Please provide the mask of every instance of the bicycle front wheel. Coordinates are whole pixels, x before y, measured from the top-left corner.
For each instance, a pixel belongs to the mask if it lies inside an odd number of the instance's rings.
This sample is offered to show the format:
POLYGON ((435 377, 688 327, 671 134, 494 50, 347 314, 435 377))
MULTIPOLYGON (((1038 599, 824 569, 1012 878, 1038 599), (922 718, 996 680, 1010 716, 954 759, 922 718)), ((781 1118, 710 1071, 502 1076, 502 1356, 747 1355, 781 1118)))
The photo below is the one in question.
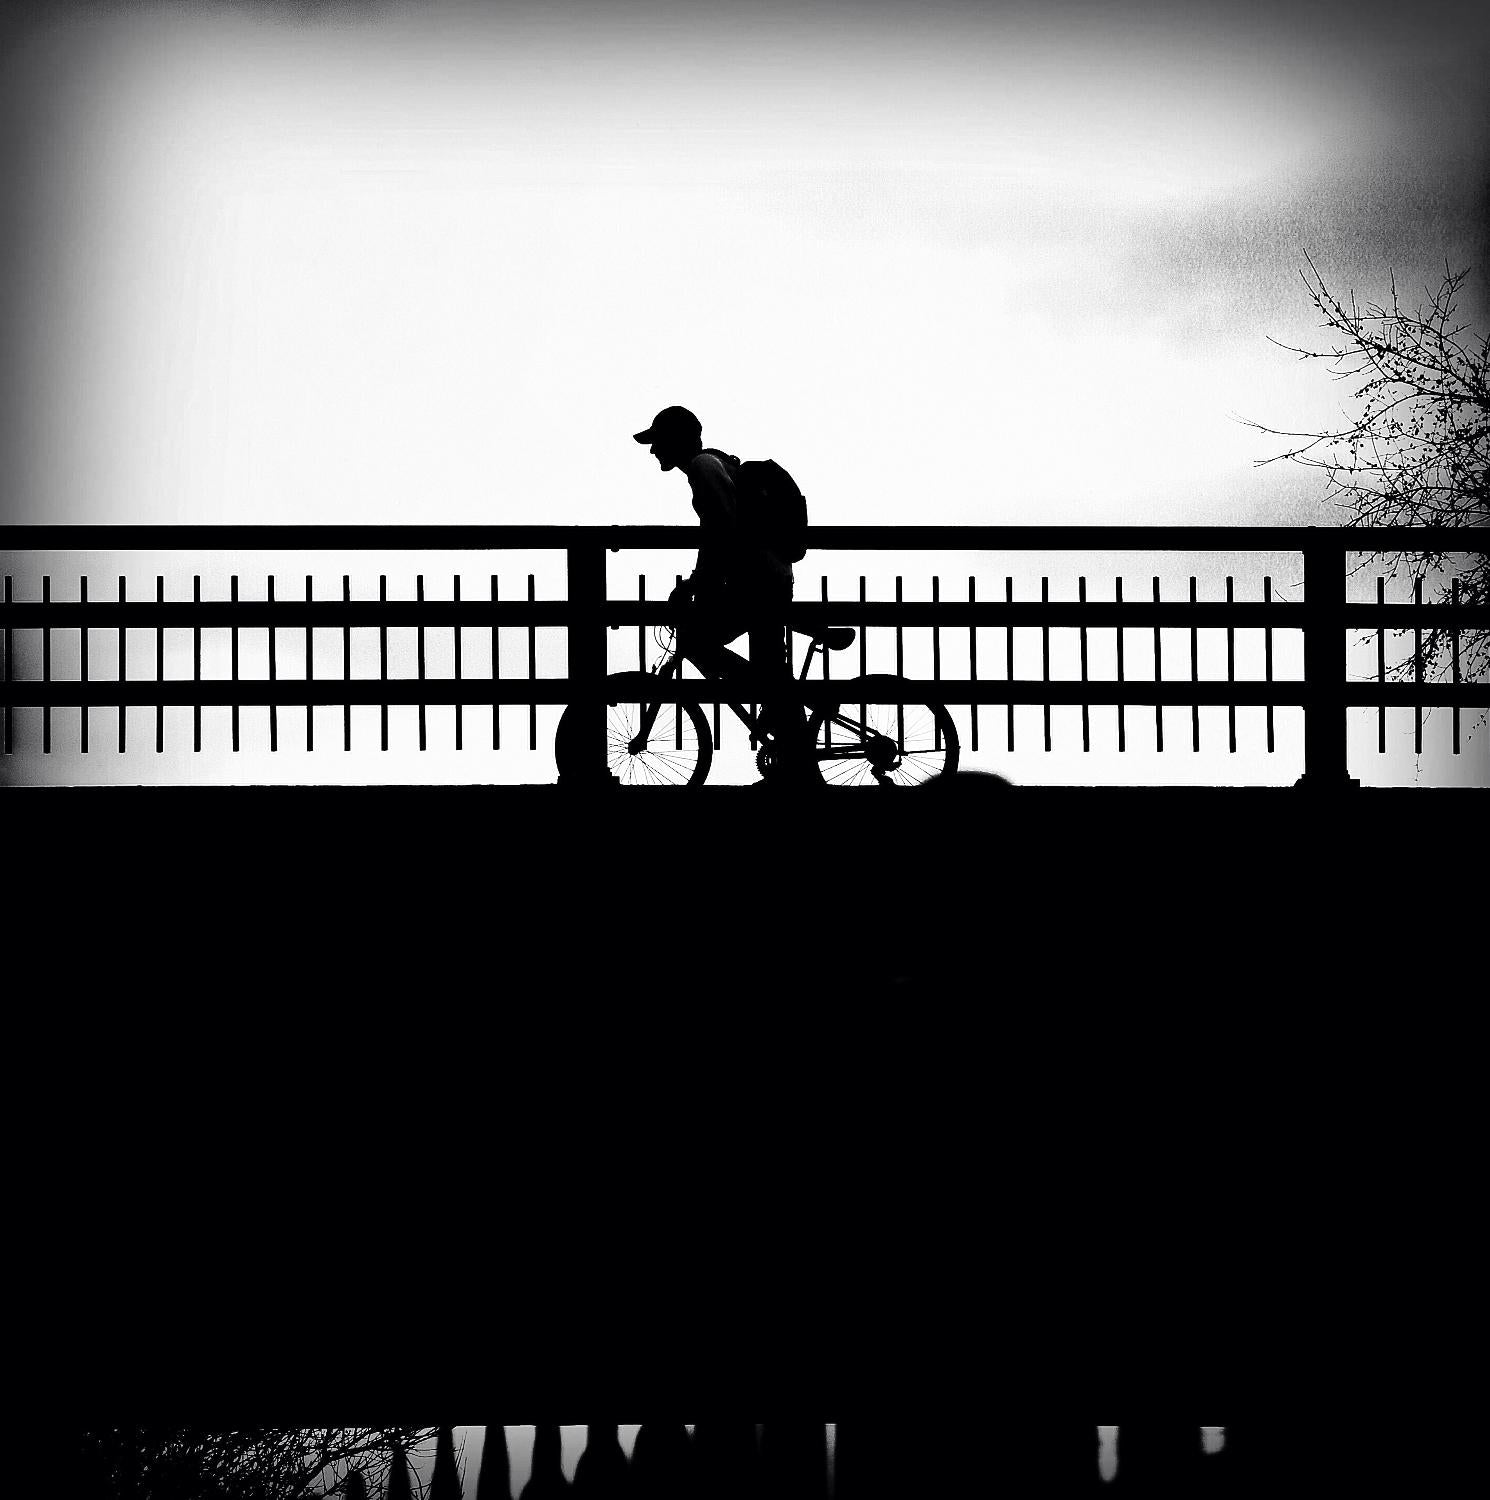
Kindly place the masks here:
MULTIPOLYGON (((656 682, 651 673, 634 672, 612 674, 607 678, 608 694, 606 740, 607 769, 625 786, 696 786, 705 780, 712 761, 713 745, 706 716, 699 705, 660 703, 647 692, 656 682)), ((575 709, 572 705, 561 716, 556 734, 555 753, 559 775, 584 775, 583 755, 576 751, 574 735, 575 709)))
POLYGON ((913 786, 956 771, 961 747, 955 726, 945 706, 918 696, 923 687, 895 676, 880 675, 858 678, 843 684, 838 706, 814 712, 808 729, 824 781, 830 786, 913 786))

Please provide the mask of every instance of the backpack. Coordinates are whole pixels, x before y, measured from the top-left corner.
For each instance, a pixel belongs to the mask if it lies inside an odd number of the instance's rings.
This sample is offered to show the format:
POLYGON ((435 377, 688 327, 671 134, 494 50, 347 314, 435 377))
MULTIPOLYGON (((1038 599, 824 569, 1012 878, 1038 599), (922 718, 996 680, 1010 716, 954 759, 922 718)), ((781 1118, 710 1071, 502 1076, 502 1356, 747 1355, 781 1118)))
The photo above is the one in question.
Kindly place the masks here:
POLYGON ((744 534, 789 563, 801 561, 806 556, 807 511, 805 498, 787 471, 772 459, 739 461, 717 450, 705 450, 719 455, 729 467, 740 501, 740 525, 744 534))

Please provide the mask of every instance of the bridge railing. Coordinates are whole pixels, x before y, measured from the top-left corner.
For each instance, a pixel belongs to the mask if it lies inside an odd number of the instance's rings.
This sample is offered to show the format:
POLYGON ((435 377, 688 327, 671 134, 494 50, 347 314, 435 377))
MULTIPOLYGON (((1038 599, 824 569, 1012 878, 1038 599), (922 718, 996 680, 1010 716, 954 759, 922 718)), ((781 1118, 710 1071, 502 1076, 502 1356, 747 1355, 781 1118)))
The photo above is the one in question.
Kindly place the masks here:
MULTIPOLYGON (((159 749, 164 707, 193 707, 199 750, 201 709, 219 706, 238 708, 267 704, 275 749, 279 708, 341 704, 349 722, 352 705, 382 705, 385 749, 389 705, 418 705, 423 750, 425 705, 454 704, 459 747, 461 710, 478 705, 591 703, 598 765, 610 630, 664 623, 674 613, 665 602, 611 597, 607 590, 607 554, 693 551, 700 535, 695 527, 496 526, 0 527, 0 554, 8 562, 0 608, 5 663, 0 678, 4 755, 14 754, 14 708, 42 710, 44 751, 50 753, 50 716, 55 709, 80 709, 85 753, 91 712, 117 708, 121 748, 126 707, 155 706, 159 749), (277 594, 272 573, 264 600, 228 599, 202 599, 198 575, 191 600, 166 600, 162 574, 153 599, 127 598, 122 575, 114 598, 81 572, 76 600, 55 597, 47 574, 36 598, 19 597, 9 568, 29 555, 63 552, 206 554, 220 560, 249 552, 327 553, 345 557, 430 551, 493 554, 536 551, 563 554, 567 598, 499 599, 468 598, 424 599, 388 599, 354 599, 346 577, 341 598, 313 598, 308 576, 302 599, 277 594), (464 674, 459 650, 462 627, 527 627, 530 644, 528 677, 498 676, 464 674), (540 627, 562 628, 568 645, 565 676, 539 678, 533 668, 532 637, 540 627), (382 670, 377 678, 352 677, 350 631, 367 626, 380 630, 382 670), (418 669, 413 678, 388 675, 387 630, 402 627, 418 632, 418 669), (157 671, 147 679, 125 674, 124 632, 155 631, 157 671), (192 630, 194 674, 188 681, 165 677, 163 631, 192 630), (228 679, 202 676, 202 630, 230 631, 233 667, 228 679), (270 670, 264 679, 238 675, 238 641, 244 631, 267 632, 270 670), (345 646, 343 675, 314 675, 311 633, 339 630, 345 646), (306 631, 305 676, 285 677, 276 671, 276 632, 306 631), (426 676, 424 641, 429 631, 451 631, 455 642, 454 676, 426 676), (94 631, 119 631, 119 668, 112 677, 90 674, 88 641, 94 631), (51 643, 57 631, 80 632, 79 675, 63 680, 52 672, 51 643), (24 679, 15 672, 14 632, 40 631, 41 671, 24 679)), ((1197 748, 1201 706, 1217 706, 1236 707, 1259 706, 1274 707, 1299 706, 1304 714, 1304 785, 1347 785, 1346 711, 1358 707, 1451 710, 1457 750, 1460 711, 1490 708, 1490 683, 1462 680, 1460 635, 1490 629, 1490 608, 1460 604, 1350 602, 1347 557, 1365 552, 1481 554, 1488 546, 1485 531, 1317 527, 818 527, 810 535, 811 554, 938 554, 1204 553, 1291 552, 1303 557, 1303 601, 1218 602, 1178 599, 1133 599, 1087 601, 1084 578, 1076 601, 987 599, 944 600, 934 579, 932 601, 868 600, 793 602, 784 621, 802 628, 848 624, 860 628, 860 670, 868 626, 894 630, 899 666, 904 631, 930 628, 931 674, 922 678, 928 698, 970 708, 976 750, 978 706, 1006 705, 1012 749, 1014 705, 1043 705, 1048 749, 1051 705, 1080 705, 1085 738, 1090 706, 1116 705, 1121 739, 1126 709, 1152 706, 1161 750, 1164 706, 1190 706, 1197 748), (1421 633, 1437 626, 1449 633, 1453 680, 1426 682, 1420 657, 1412 682, 1387 681, 1384 660, 1375 681, 1350 680, 1346 656, 1351 631, 1421 633), (1264 680, 1238 680, 1232 651, 1236 631, 1263 631, 1267 648, 1264 680), (1080 679, 1051 677, 1050 631, 1075 630, 1080 640, 1080 679), (991 626, 1007 633, 1006 676, 978 676, 976 633, 991 626), (1042 631, 1042 672, 1038 678, 1014 676, 1013 632, 1022 626, 1042 631), (1153 630, 1154 677, 1125 676, 1122 642, 1134 629, 1153 630), (1198 675, 1198 632, 1218 629, 1227 633, 1227 676, 1204 679, 1198 675), (1271 641, 1278 630, 1302 634, 1302 677, 1274 679, 1271 641), (1114 631, 1118 646, 1116 679, 1088 677, 1088 632, 1114 631), (1164 677, 1159 633, 1179 628, 1190 632, 1189 676, 1164 677), (942 675, 940 645, 943 631, 968 632, 970 670, 965 678, 942 675)), ((658 692, 666 701, 717 703, 718 688, 687 677, 658 692)), ((808 704, 833 695, 832 683, 811 680, 798 690, 808 704)))

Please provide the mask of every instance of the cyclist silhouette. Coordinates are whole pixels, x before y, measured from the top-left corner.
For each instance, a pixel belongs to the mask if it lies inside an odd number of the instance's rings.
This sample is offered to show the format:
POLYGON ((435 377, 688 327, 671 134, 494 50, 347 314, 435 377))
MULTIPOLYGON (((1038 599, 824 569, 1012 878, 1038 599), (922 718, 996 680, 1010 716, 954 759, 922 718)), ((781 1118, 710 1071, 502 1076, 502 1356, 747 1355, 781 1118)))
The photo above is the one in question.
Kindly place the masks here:
POLYGON ((782 686, 790 690, 793 682, 779 612, 793 597, 792 565, 758 540, 752 539, 740 522, 737 491, 731 472, 740 460, 717 449, 702 448, 700 420, 688 409, 674 405, 658 413, 648 428, 633 435, 636 442, 648 444, 663 473, 678 468, 687 477, 703 533, 694 572, 671 592, 669 603, 688 606, 678 632, 678 651, 705 671, 746 678, 753 686, 752 696, 763 705, 762 720, 776 741, 778 760, 773 779, 783 784, 820 785, 822 780, 811 752, 802 709, 778 698, 782 686), (748 634, 749 662, 727 648, 727 643, 748 634))

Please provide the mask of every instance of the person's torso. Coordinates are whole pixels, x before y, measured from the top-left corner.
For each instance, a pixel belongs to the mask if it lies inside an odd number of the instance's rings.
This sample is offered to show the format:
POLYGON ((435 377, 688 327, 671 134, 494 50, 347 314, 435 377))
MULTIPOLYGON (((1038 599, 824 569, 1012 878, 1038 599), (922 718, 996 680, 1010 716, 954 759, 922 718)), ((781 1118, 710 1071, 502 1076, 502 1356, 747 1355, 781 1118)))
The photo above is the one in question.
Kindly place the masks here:
POLYGON ((751 594, 791 595, 793 584, 792 565, 751 535, 741 511, 742 498, 732 476, 739 460, 727 460, 715 451, 703 450, 683 467, 693 493, 693 506, 705 530, 704 550, 732 587, 751 594))

